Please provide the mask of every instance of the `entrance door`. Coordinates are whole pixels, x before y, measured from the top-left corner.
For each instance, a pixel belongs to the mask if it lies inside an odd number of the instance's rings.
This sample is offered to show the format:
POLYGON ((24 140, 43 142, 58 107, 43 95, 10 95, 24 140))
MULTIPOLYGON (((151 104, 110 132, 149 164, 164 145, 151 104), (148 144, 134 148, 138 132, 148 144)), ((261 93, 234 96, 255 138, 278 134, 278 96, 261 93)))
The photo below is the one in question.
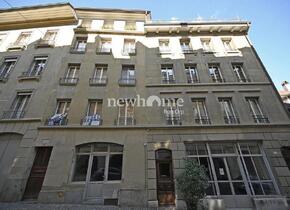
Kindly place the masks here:
POLYGON ((156 160, 157 180, 157 194, 159 205, 174 205, 175 203, 175 195, 172 165, 172 155, 170 150, 165 149, 161 149, 156 151, 156 160))
POLYGON ((86 191, 85 200, 89 201, 93 201, 98 198, 102 198, 102 188, 103 182, 106 176, 105 174, 106 162, 106 155, 91 155, 89 160, 89 164, 87 176, 86 181, 86 191))
POLYGON ((37 147, 36 150, 36 154, 32 168, 27 182, 25 191, 23 196, 23 200, 32 199, 37 199, 39 193, 42 187, 43 182, 46 172, 51 153, 52 149, 52 147, 37 147))

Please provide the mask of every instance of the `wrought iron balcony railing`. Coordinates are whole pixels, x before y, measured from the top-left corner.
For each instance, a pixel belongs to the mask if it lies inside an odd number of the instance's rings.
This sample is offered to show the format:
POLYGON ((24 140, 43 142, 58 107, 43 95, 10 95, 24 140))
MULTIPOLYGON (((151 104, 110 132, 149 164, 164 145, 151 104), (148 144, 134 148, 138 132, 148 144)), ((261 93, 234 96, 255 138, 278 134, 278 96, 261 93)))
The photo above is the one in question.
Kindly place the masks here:
POLYGON ((240 122, 239 118, 238 118, 234 116, 224 116, 224 120, 226 124, 239 124, 240 122))
POLYGON ((135 86, 136 84, 136 78, 120 78, 118 81, 119 85, 122 86, 135 86))
POLYGON ((206 124, 204 125, 208 124, 211 124, 211 121, 209 117, 207 116, 202 116, 198 117, 194 119, 195 123, 203 125, 206 124))
POLYGON ((36 45, 36 47, 41 48, 50 47, 54 47, 55 45, 55 40, 52 40, 40 39, 36 45))
POLYGON ((94 86, 102 85, 106 85, 108 81, 108 78, 105 76, 101 77, 94 77, 89 79, 89 85, 94 86))
POLYGON ((270 123, 270 122, 268 118, 269 117, 267 117, 263 115, 252 115, 253 118, 255 123, 270 123))
POLYGON ((118 126, 131 126, 136 125, 136 119, 135 119, 132 117, 120 117, 117 119, 115 119, 114 124, 118 126))
POLYGON ((61 85, 76 85, 78 83, 79 79, 80 78, 67 77, 63 77, 65 78, 60 78, 59 83, 61 85))

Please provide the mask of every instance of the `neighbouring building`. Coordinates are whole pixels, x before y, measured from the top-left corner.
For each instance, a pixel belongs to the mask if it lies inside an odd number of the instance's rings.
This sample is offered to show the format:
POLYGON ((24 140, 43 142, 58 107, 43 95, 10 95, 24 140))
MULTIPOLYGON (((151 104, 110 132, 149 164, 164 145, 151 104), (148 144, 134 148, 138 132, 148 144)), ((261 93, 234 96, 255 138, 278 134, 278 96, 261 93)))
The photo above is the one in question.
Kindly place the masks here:
POLYGON ((35 200, 46 203, 87 203, 111 205, 155 207, 165 205, 174 205, 179 209, 185 209, 185 204, 176 186, 176 176, 182 172, 185 158, 194 159, 207 168, 210 180, 205 201, 210 203, 219 199, 227 209, 286 209, 287 201, 290 197, 290 121, 278 92, 247 36, 250 25, 248 21, 197 21, 187 22, 167 21, 163 22, 151 20, 151 12, 143 10, 76 8, 67 3, 0 10, 0 201, 35 200))
POLYGON ((289 81, 284 81, 282 84, 283 90, 280 90, 279 93, 287 110, 289 113, 290 115, 290 86, 288 82, 289 81))

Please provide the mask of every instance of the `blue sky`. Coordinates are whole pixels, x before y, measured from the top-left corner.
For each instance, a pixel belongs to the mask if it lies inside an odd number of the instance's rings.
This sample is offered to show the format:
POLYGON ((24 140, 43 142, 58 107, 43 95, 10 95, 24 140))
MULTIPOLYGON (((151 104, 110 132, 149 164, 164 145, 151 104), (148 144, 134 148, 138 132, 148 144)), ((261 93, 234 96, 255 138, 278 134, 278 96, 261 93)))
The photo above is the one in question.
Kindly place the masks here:
MULTIPOLYGON (((151 10, 153 20, 169 20, 174 17, 180 20, 191 20, 198 17, 206 19, 232 19, 239 18, 251 21, 252 25, 249 34, 249 36, 277 88, 281 89, 281 82, 285 80, 290 81, 290 0, 231 0, 178 0, 174 1, 170 0, 73 0, 69 3, 76 7, 118 8, 139 9, 151 10)), ((34 0, 5 0, 15 7, 39 4, 54 3, 61 1, 49 0, 38 1, 34 0)), ((0 0, 0 8, 9 8, 4 0, 0 0)))

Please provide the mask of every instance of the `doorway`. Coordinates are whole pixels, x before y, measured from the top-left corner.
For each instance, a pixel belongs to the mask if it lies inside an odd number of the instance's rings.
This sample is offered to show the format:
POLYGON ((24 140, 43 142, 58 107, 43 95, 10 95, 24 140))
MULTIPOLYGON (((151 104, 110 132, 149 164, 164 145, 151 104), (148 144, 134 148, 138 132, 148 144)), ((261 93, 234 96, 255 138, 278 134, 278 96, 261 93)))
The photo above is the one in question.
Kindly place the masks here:
POLYGON ((52 147, 37 147, 36 150, 36 154, 32 168, 26 186, 23 197, 23 200, 34 200, 38 198, 39 193, 41 190, 44 179, 49 161, 51 155, 52 147))
POLYGON ((159 205, 175 205, 175 197, 174 180, 173 175, 172 158, 172 154, 170 150, 166 149, 160 149, 155 152, 156 159, 156 163, 157 183, 157 196, 159 205))

